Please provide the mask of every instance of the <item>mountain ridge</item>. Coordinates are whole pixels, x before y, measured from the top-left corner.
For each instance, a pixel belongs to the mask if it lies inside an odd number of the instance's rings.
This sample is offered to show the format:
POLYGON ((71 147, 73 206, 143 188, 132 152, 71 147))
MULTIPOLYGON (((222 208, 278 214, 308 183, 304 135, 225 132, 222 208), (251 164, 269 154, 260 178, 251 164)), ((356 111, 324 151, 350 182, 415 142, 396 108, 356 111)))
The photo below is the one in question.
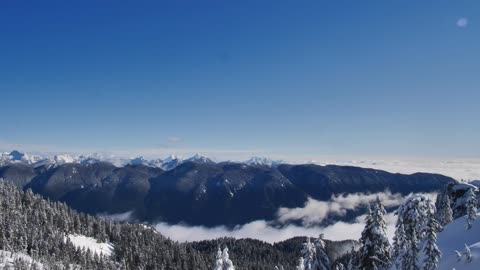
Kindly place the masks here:
POLYGON ((99 162, 90 164, 68 163, 55 166, 44 165, 37 167, 20 163, 9 164, 0 167, 0 177, 24 190, 31 189, 35 192, 53 200, 61 201, 80 211, 92 214, 117 214, 132 211, 134 219, 147 222, 184 223, 194 225, 213 226, 220 225, 233 226, 257 220, 274 220, 280 207, 294 208, 303 207, 309 198, 326 201, 334 195, 354 193, 371 193, 389 191, 406 195, 410 193, 440 191, 450 182, 456 182, 453 178, 437 174, 418 173, 409 175, 389 173, 385 171, 346 166, 329 165, 325 166, 309 164, 305 165, 251 166, 243 163, 225 162, 221 163, 186 161, 170 170, 165 170, 140 164, 117 167, 107 162, 99 162))

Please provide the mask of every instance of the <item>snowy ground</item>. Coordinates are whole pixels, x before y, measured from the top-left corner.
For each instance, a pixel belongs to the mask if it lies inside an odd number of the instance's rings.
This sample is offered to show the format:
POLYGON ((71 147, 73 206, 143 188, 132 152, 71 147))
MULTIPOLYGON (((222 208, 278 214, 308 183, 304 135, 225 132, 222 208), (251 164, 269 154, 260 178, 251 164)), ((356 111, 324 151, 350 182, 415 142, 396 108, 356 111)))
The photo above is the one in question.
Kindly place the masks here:
POLYGON ((439 263, 439 270, 450 270, 454 269, 461 270, 476 270, 480 269, 480 213, 477 213, 477 218, 473 224, 472 228, 469 230, 465 230, 466 222, 464 217, 460 218, 447 225, 442 232, 438 235, 437 244, 442 252, 442 257, 439 263), (471 261, 469 264, 467 261, 466 255, 462 255, 461 259, 458 260, 456 252, 464 253, 466 244, 469 248, 472 255, 471 261))
POLYGON ((71 234, 68 236, 71 242, 77 247, 84 247, 89 250, 100 255, 101 254, 107 256, 107 257, 111 255, 113 251, 113 245, 109 243, 100 243, 94 238, 88 237, 81 235, 73 235, 71 234))
POLYGON ((13 270, 15 265, 14 261, 22 260, 29 268, 29 269, 34 266, 32 265, 35 264, 37 268, 35 268, 40 270, 44 269, 42 264, 37 262, 34 262, 32 258, 29 256, 25 254, 21 253, 12 253, 8 251, 0 250, 0 269, 11 269, 13 270))

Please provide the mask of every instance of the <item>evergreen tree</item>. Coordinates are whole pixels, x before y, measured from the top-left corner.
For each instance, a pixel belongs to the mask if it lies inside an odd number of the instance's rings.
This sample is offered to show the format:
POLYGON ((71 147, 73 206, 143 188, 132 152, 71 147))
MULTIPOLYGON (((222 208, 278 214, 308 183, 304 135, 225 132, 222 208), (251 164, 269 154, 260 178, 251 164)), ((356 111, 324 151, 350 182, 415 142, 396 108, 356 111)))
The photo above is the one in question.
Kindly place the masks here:
POLYGON ((216 259, 215 266, 214 270, 223 270, 223 265, 222 252, 219 246, 218 249, 216 256, 216 259))
POLYGON ((418 260, 420 249, 420 242, 424 240, 427 233, 427 225, 434 212, 434 208, 430 200, 424 196, 420 195, 414 195, 408 199, 405 203, 401 205, 397 211, 398 216, 394 241, 394 248, 393 252, 394 256, 395 264, 399 269, 408 270, 415 270, 419 269, 418 260))
POLYGON ((434 217, 432 213, 429 220, 427 224, 426 235, 424 246, 424 252, 425 256, 424 261, 424 265, 423 270, 436 270, 438 262, 441 256, 441 253, 439 249, 436 244, 437 237, 437 233, 441 227, 438 223, 434 217))
POLYGON ((399 216, 397 220, 395 234, 393 240, 394 240, 393 245, 393 252, 392 256, 394 259, 394 263, 397 269, 401 269, 402 257, 406 252, 407 245, 405 237, 404 225, 403 224, 403 219, 399 216))
POLYGON ((466 196, 467 200, 466 207, 467 207, 467 211, 466 220, 467 224, 466 228, 467 230, 471 229, 473 222, 476 218, 477 212, 478 203, 476 194, 473 188, 469 188, 465 196, 466 196))
POLYGON ((315 257, 314 268, 312 269, 319 270, 326 270, 330 269, 330 261, 327 254, 326 253, 325 245, 324 236, 323 234, 320 234, 318 238, 315 241, 315 257))
POLYGON ((390 265, 390 244, 386 235, 386 223, 384 219, 386 212, 378 197, 377 200, 373 203, 373 207, 368 206, 368 210, 365 229, 363 230, 360 242, 361 246, 359 252, 359 269, 387 269, 390 265))
POLYGON ((304 269, 307 270, 315 270, 314 267, 315 263, 316 253, 315 245, 311 242, 309 237, 307 237, 307 239, 303 246, 301 253, 303 257, 304 265, 304 269))
POLYGON ((437 203, 437 212, 436 210, 437 215, 437 219, 441 226, 441 228, 440 229, 449 223, 453 221, 453 210, 452 212, 450 197, 447 192, 446 192, 441 195, 442 196, 437 197, 438 202, 437 203))
POLYGON ((228 249, 229 248, 225 247, 222 254, 223 268, 223 270, 234 270, 234 267, 232 262, 229 258, 228 249))

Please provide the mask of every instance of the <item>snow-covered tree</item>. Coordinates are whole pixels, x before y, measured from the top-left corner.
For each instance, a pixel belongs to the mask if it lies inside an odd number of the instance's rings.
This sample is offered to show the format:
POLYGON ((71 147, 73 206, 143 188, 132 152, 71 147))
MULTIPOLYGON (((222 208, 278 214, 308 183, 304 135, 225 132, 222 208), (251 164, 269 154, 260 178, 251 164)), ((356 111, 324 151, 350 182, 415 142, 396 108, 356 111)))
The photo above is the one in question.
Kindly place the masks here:
POLYGON ((220 246, 217 251, 216 258, 216 260, 214 270, 234 270, 234 267, 232 262, 229 258, 228 249, 227 247, 224 248, 222 253, 220 246))
POLYGON ((316 270, 326 270, 330 269, 330 261, 328 256, 326 253, 326 251, 324 239, 324 235, 320 234, 318 238, 315 240, 316 258, 314 268, 316 270))
POLYGON ((305 266, 304 259, 305 258, 301 257, 300 256, 298 264, 296 268, 296 270, 305 270, 305 266))
POLYGON ((408 239, 409 241, 409 247, 403 255, 402 258, 402 269, 405 270, 418 270, 420 269, 418 265, 418 260, 420 249, 420 242, 415 227, 411 229, 411 234, 408 239))
POLYGON ((451 206, 451 202, 450 197, 447 192, 445 192, 437 197, 438 202, 437 203, 437 209, 436 213, 437 219, 441 226, 441 228, 440 229, 449 223, 452 222, 453 218, 453 212, 451 206))
POLYGON ((310 237, 309 239, 308 236, 306 241, 303 245, 303 247, 301 252, 304 263, 304 269, 307 270, 315 270, 314 265, 315 265, 316 253, 315 245, 310 241, 310 237))
POLYGON ((403 259, 403 255, 407 252, 406 251, 405 249, 407 244, 406 241, 405 237, 406 237, 404 229, 403 220, 401 217, 398 217, 397 221, 395 234, 393 240, 393 252, 392 257, 394 260, 395 265, 397 269, 401 269, 401 264, 403 259))
POLYGON ((408 199, 405 203, 401 205, 397 211, 398 216, 394 241, 394 248, 393 252, 396 266, 401 269, 408 270, 415 270, 419 269, 418 260, 420 249, 420 242, 424 240, 427 233, 427 225, 434 212, 434 207, 430 200, 424 196, 420 195, 414 195, 408 199))
POLYGON ((346 255, 346 260, 343 261, 345 270, 356 270, 357 268, 358 263, 357 262, 357 253, 355 250, 355 245, 352 244, 351 250, 346 255))
POLYGON ((234 270, 234 267, 232 262, 229 258, 229 256, 228 251, 229 251, 227 247, 226 246, 223 250, 222 256, 223 266, 223 270, 234 270))
POLYGON ((305 270, 330 270, 330 261, 326 253, 325 244, 322 233, 318 238, 311 242, 310 238, 307 238, 307 241, 303 244, 302 255, 305 270))
POLYGON ((218 250, 216 255, 216 259, 215 266, 214 270, 223 270, 223 265, 222 252, 220 247, 218 247, 218 250))
POLYGON ((467 200, 466 206, 467 210, 466 219, 467 224, 466 228, 467 230, 471 229, 473 222, 476 218, 478 203, 477 198, 475 192, 473 188, 469 188, 465 196, 466 196, 467 200))
POLYGON ((377 200, 373 203, 372 208, 369 204, 366 220, 366 225, 362 233, 360 240, 361 246, 359 252, 359 269, 387 269, 390 265, 390 244, 386 235, 386 224, 384 216, 387 212, 377 196, 377 200))
POLYGON ((432 213, 427 224, 425 241, 424 246, 424 255, 425 253, 424 261, 424 265, 423 270, 436 270, 438 262, 441 256, 441 252, 436 244, 437 237, 437 233, 441 227, 437 221, 434 217, 432 213))

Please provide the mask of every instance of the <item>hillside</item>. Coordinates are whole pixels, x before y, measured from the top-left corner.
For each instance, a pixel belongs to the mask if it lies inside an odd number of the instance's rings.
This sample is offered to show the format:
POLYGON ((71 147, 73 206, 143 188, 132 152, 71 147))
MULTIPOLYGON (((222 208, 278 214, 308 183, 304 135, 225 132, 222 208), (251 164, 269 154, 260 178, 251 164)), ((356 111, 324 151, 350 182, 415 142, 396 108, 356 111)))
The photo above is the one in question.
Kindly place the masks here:
MULTIPOLYGON (((334 195, 349 193, 370 193, 388 191, 402 194, 438 191, 449 183, 454 182, 452 178, 436 174, 420 173, 409 175, 395 174, 379 170, 345 166, 289 165, 268 166, 256 163, 250 165, 230 162, 218 163, 200 159, 184 162, 168 171, 145 165, 129 165, 119 168, 108 162, 95 162, 91 164, 66 163, 55 166, 36 166, 20 163, 8 164, 0 168, 0 177, 24 190, 29 189, 50 199, 64 202, 76 210, 92 214, 114 214, 132 212, 136 220, 148 222, 186 223, 192 225, 214 226, 219 225, 235 226, 257 220, 273 220, 279 208, 284 207, 290 208, 303 207, 309 198, 320 200, 328 200, 334 195)), ((358 216, 353 213, 348 218, 358 216)))
MULTIPOLYGON (((301 245, 304 238, 296 238, 274 244, 251 239, 236 240, 232 238, 221 238, 216 240, 186 243, 180 243, 169 240, 152 228, 143 225, 123 224, 77 212, 63 203, 49 201, 29 191, 25 192, 21 191, 11 184, 0 181, 0 265, 21 265, 22 269, 30 269, 34 263, 41 269, 63 269, 67 265, 72 269, 212 269, 214 261, 214 253, 218 247, 229 246, 230 256, 238 269, 252 270, 257 269, 271 269, 281 264, 287 269, 293 269, 300 255, 301 245)), ((343 254, 353 243, 348 241, 327 241, 328 254, 333 259, 343 254)))

